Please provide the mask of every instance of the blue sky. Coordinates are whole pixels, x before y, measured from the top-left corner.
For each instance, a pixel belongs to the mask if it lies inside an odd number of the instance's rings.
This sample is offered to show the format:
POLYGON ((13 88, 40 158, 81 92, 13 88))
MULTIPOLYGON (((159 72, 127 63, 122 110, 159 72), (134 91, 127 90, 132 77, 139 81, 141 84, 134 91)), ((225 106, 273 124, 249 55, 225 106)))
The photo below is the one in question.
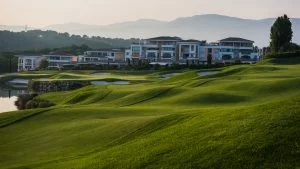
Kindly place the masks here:
POLYGON ((50 24, 54 24, 74 22, 86 24, 106 25, 119 22, 130 21, 141 19, 154 19, 167 21, 182 17, 204 14, 220 14, 251 19, 259 19, 278 16, 285 13, 292 17, 296 17, 300 18, 300 0, 0 0, 0 24, 5 25, 27 25, 37 27, 42 27, 50 24))

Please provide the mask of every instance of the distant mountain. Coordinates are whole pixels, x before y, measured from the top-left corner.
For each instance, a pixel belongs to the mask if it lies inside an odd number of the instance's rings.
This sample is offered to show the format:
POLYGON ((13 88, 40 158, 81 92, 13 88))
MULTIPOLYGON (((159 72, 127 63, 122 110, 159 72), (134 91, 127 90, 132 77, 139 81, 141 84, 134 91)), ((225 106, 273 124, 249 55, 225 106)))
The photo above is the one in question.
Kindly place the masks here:
MULTIPOLYGON (((269 35, 271 26, 275 20, 275 18, 271 18, 259 20, 243 19, 239 18, 213 14, 209 14, 207 15, 195 15, 197 16, 179 18, 169 22, 147 19, 143 19, 135 21, 119 23, 108 25, 97 25, 100 23, 95 23, 95 25, 88 25, 76 23, 59 24, 46 26, 41 30, 52 30, 60 32, 67 32, 71 34, 107 37, 114 38, 148 38, 158 36, 179 36, 185 39, 192 39, 205 40, 212 42, 228 37, 239 37, 254 40, 259 47, 267 46, 269 43, 269 35)), ((300 19, 292 19, 294 35, 293 41, 300 44, 300 19)), ((6 27, 6 30, 12 30, 14 31, 25 27, 6 27)), ((1 31, 6 26, 0 26, 1 31)))
MULTIPOLYGON (((83 34, 97 36, 120 38, 147 38, 164 35, 167 36, 179 36, 186 39, 194 39, 214 41, 230 36, 239 37, 250 39, 255 41, 257 45, 261 47, 269 45, 269 34, 271 26, 275 20, 275 18, 271 18, 259 20, 243 19, 239 18, 213 14, 206 15, 200 15, 189 17, 179 18, 173 21, 166 22, 155 20, 142 19, 137 21, 120 23, 105 26, 93 25, 87 25, 74 23, 54 25, 48 26, 42 29, 49 30, 53 30, 61 32, 68 32, 72 34, 76 34, 83 35, 83 34)), ((293 41, 299 43, 300 43, 300 19, 291 19, 293 23, 294 36, 293 41)))
POLYGON ((37 29, 35 28, 23 26, 12 26, 0 25, 0 31, 3 30, 7 30, 15 32, 19 32, 24 31, 26 30, 24 29, 29 30, 37 29))

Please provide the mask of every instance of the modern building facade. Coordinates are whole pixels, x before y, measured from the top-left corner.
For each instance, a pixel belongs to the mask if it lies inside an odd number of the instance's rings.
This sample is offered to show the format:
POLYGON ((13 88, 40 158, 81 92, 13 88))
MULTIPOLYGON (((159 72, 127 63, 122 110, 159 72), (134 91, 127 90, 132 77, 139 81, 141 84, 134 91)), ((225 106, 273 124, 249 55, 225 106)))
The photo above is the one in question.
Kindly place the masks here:
POLYGON ((141 60, 146 59, 150 61, 151 62, 157 62, 161 61, 172 62, 176 60, 176 50, 177 42, 182 41, 182 39, 178 37, 158 37, 154 38, 147 39, 141 44, 135 44, 131 45, 130 53, 132 54, 131 59, 134 60, 141 60))
POLYGON ((27 71, 36 70, 39 66, 40 63, 43 58, 42 56, 30 55, 20 55, 16 56, 18 57, 18 71, 27 71))
POLYGON ((73 55, 67 54, 51 53, 50 54, 44 55, 42 55, 42 57, 48 60, 49 64, 48 68, 60 69, 63 68, 64 65, 69 65, 76 64, 78 61, 78 57, 73 55))
POLYGON ((100 50, 88 51, 84 52, 84 54, 80 56, 80 60, 79 61, 83 63, 93 63, 98 62, 96 63, 106 62, 104 63, 111 62, 125 62, 125 53, 123 50, 119 49, 114 49, 112 50, 100 50))
POLYGON ((259 59, 259 51, 255 49, 253 45, 255 41, 248 40, 246 39, 230 37, 230 38, 223 39, 215 43, 206 43, 206 41, 192 40, 184 40, 178 37, 159 37, 147 39, 142 43, 136 44, 132 44, 129 52, 127 53, 132 55, 125 57, 135 60, 141 60, 146 59, 152 62, 179 62, 203 63, 207 62, 207 58, 211 56, 212 63, 221 63, 234 62, 238 60, 245 61, 243 62, 255 61, 259 59))
POLYGON ((204 64, 210 61, 214 64, 221 63, 230 63, 238 61, 245 63, 252 63, 258 61, 260 58, 260 51, 254 47, 254 41, 241 38, 231 37, 220 40, 214 43, 207 43, 206 41, 192 40, 194 39, 184 40, 178 37, 161 36, 144 40, 144 41, 137 44, 132 44, 129 49, 124 50, 120 49, 108 49, 88 51, 78 57, 76 56, 65 54, 52 53, 45 55, 36 56, 22 55, 18 56, 18 71, 29 70, 36 70, 38 67, 42 59, 47 59, 49 63, 49 68, 54 68, 61 69, 64 65, 87 64, 114 64, 123 65, 130 61, 148 60, 152 64, 161 64, 163 65, 177 63, 182 64, 189 63, 204 64))
POLYGON ((177 45, 178 51, 177 49, 176 57, 177 55, 176 60, 182 62, 190 62, 194 63, 199 62, 206 62, 207 60, 207 59, 204 55, 204 53, 206 41, 190 40, 183 40, 177 43, 177 45))
POLYGON ((26 71, 37 70, 39 67, 41 61, 45 59, 46 60, 47 60, 49 64, 48 68, 51 69, 59 69, 63 68, 63 66, 72 64, 76 64, 78 61, 78 57, 76 56, 65 54, 61 54, 49 53, 51 54, 43 55, 17 55, 18 59, 18 71, 26 71))
POLYGON ((255 49, 253 45, 254 43, 255 42, 250 40, 239 38, 227 38, 219 41, 220 56, 219 54, 219 56, 221 60, 226 61, 233 61, 238 59, 242 61, 249 61, 253 60, 254 61, 259 59, 259 51, 255 49))
POLYGON ((131 60, 132 60, 132 54, 130 49, 126 49, 125 52, 125 61, 127 62, 131 60))

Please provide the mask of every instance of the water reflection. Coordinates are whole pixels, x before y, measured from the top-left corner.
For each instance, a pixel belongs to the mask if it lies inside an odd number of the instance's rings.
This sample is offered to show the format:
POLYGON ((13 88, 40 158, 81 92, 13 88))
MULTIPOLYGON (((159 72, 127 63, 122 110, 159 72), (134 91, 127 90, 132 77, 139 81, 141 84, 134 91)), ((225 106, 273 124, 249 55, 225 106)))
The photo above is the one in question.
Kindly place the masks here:
POLYGON ((94 85, 112 85, 110 84, 115 85, 128 85, 131 83, 128 81, 115 81, 111 82, 105 81, 91 81, 91 84, 94 85))
POLYGON ((199 72, 198 75, 201 76, 206 76, 213 75, 219 73, 218 71, 208 71, 204 72, 199 72))
POLYGON ((0 113, 12 111, 14 111, 18 110, 16 106, 15 107, 15 102, 18 98, 19 95, 24 94, 27 92, 23 90, 18 90, 6 89, 0 88, 0 113))
POLYGON ((162 75, 159 79, 161 80, 165 80, 171 78, 171 77, 179 74, 181 73, 170 73, 162 75))

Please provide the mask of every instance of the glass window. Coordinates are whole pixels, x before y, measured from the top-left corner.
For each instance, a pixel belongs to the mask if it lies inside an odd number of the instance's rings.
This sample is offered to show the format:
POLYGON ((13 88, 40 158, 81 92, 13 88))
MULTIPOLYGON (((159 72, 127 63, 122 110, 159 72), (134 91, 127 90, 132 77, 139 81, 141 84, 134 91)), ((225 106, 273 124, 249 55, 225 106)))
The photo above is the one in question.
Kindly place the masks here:
POLYGON ((25 65, 31 65, 32 64, 32 60, 30 59, 26 59, 25 61, 25 65))
POLYGON ((154 52, 149 52, 147 55, 148 58, 155 58, 156 57, 156 53, 154 52))
POLYGON ((172 54, 170 53, 163 53, 163 58, 171 58, 172 56, 172 54))
POLYGON ((140 47, 132 47, 133 52, 137 53, 140 52, 140 47))
POLYGON ((162 50, 169 51, 175 51, 175 48, 168 47, 164 47, 163 49, 162 47, 162 50))
POLYGON ((195 49, 193 44, 191 47, 191 51, 194 51, 195 49))

